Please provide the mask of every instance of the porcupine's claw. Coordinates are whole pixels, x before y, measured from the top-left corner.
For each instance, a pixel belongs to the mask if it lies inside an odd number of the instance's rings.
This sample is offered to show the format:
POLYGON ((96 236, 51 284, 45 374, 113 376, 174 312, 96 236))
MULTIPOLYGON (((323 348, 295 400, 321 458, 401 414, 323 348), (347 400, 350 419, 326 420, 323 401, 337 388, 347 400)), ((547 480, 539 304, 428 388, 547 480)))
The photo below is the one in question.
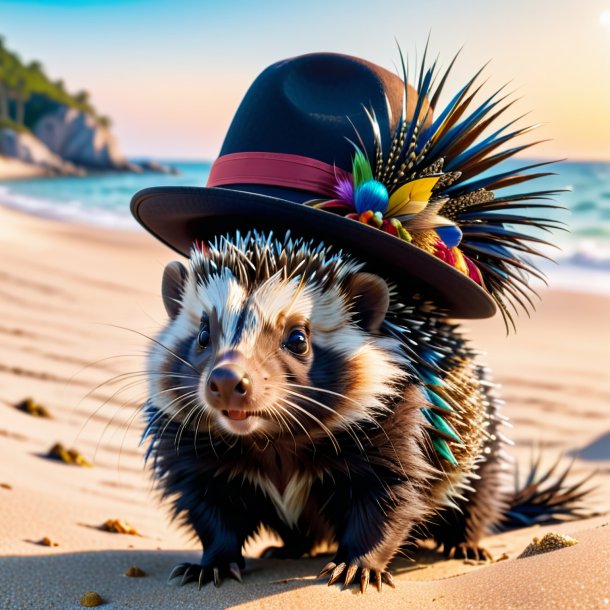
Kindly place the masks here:
POLYGON ((330 576, 328 582, 329 587, 334 584, 344 575, 344 582, 343 589, 348 588, 354 580, 360 569, 360 591, 365 594, 372 576, 373 582, 380 593, 383 582, 395 589, 395 584, 391 575, 388 571, 365 568, 361 568, 356 560, 348 565, 344 562, 337 564, 334 562, 329 562, 321 571, 318 577, 326 576, 330 571, 330 576))
POLYGON ((336 564, 333 562, 329 562, 329 563, 325 565, 318 575, 318 579, 325 575, 336 567, 336 564))
POLYGON ((346 573, 344 582, 343 589, 345 589, 350 585, 353 580, 356 573, 359 567, 357 563, 353 561, 349 566, 346 573))
POLYGON ((328 582, 328 586, 335 584, 345 570, 346 566, 346 563, 342 562, 334 568, 328 582))
POLYGON ((168 578, 168 582, 175 578, 175 577, 183 575, 184 573, 188 568, 191 564, 186 562, 177 565, 173 568, 168 578))
POLYGON ((445 550, 445 553, 449 559, 472 559, 478 562, 481 561, 493 561, 493 557, 488 550, 475 544, 468 543, 464 542, 465 543, 460 543, 445 550))
POLYGON ((370 570, 367 568, 362 568, 361 574, 360 589, 361 593, 365 593, 368 587, 369 582, 370 578, 370 570))
POLYGON ((242 578, 241 571, 237 563, 234 562, 229 564, 229 568, 228 570, 230 575, 236 580, 241 583, 243 582, 242 578))
POLYGON ((381 574, 382 580, 392 588, 396 588, 393 577, 392 577, 391 573, 387 571, 382 571, 381 574))
POLYGON ((186 569, 184 573, 180 582, 180 586, 181 586, 196 579, 201 571, 201 569, 198 565, 194 564, 190 564, 186 569))
POLYGON ((177 577, 182 576, 179 586, 181 586, 196 580, 200 590, 207 582, 213 582, 217 588, 222 584, 222 575, 227 575, 241 583, 242 579, 241 569, 236 561, 231 563, 219 566, 201 566, 200 564, 186 563, 179 564, 173 568, 168 579, 168 582, 177 577))

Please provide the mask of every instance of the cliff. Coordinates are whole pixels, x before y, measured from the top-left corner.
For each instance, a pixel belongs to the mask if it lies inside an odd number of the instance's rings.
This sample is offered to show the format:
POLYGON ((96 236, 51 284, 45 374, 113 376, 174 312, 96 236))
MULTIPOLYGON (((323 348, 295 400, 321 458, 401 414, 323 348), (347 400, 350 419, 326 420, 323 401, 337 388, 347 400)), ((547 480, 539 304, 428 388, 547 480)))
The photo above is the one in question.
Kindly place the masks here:
POLYGON ((63 159, 81 167, 99 170, 124 171, 137 171, 138 168, 129 162, 120 150, 117 140, 107 127, 99 124, 92 116, 76 109, 65 106, 59 106, 56 110, 41 117, 34 127, 33 133, 51 152, 63 159))
MULTIPOLYGON (((20 131, 6 127, 0 129, 0 153, 6 158, 11 160, 12 175, 22 164, 23 168, 18 171, 19 176, 24 170, 26 175, 81 175, 85 172, 52 151, 41 141, 28 131, 20 131), (31 166, 30 172, 27 166, 31 166)), ((5 160, 5 165, 9 162, 5 160)))
POLYGON ((91 171, 110 171, 175 173, 174 169, 155 162, 149 161, 137 164, 129 161, 121 151, 117 139, 107 126, 102 124, 89 114, 68 106, 57 105, 48 113, 39 118, 31 131, 13 124, 3 127, 0 122, 0 179, 29 176, 83 175, 91 171), (7 163, 11 160, 10 169, 7 163))

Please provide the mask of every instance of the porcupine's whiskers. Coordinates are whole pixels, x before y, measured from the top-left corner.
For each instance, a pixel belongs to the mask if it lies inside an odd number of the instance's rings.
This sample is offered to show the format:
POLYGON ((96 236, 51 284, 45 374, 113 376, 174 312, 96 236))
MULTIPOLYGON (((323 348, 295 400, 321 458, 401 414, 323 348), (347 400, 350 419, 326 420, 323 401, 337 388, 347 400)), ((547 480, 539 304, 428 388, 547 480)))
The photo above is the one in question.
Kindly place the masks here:
MULTIPOLYGON (((338 418, 341 429, 349 435, 354 441, 362 452, 364 452, 364 448, 360 440, 354 431, 354 428, 358 429, 370 443, 370 439, 359 423, 347 420, 344 415, 315 399, 302 393, 292 390, 285 386, 283 390, 292 396, 303 400, 322 408, 338 418)), ((368 415, 364 420, 379 427, 378 423, 372 416, 368 415)), ((318 388, 311 388, 303 386, 312 391, 316 391, 318 388)), ((350 400, 348 397, 344 397, 350 400)))
POLYGON ((183 364, 187 366, 198 374, 199 372, 191 363, 177 354, 163 343, 156 339, 139 331, 130 328, 112 324, 104 324, 107 326, 134 333, 148 340, 157 345, 168 352, 171 356, 175 358, 183 364))
POLYGON ((176 412, 171 414, 158 435, 160 439, 164 437, 168 427, 175 421, 177 422, 178 415, 188 409, 192 403, 194 399, 194 391, 180 396, 172 401, 169 406, 174 403, 180 401, 188 400, 187 404, 182 404, 176 412))
MULTIPOLYGON (((115 419, 119 413, 128 403, 132 402, 141 403, 143 398, 148 395, 148 388, 141 398, 131 397, 127 400, 121 403, 114 412, 105 426, 96 444, 93 461, 95 461, 100 445, 108 430, 114 423, 115 419)), ((116 391, 109 397, 98 407, 89 416, 79 431, 80 436, 86 424, 90 421, 92 417, 117 396, 133 387, 138 387, 136 386, 143 382, 139 380, 123 386, 116 391)), ((142 411, 139 405, 128 419, 122 442, 123 444, 129 428, 137 416, 142 411)), ((173 391, 177 389, 185 389, 192 386, 178 386, 178 388, 170 388, 156 392, 154 396, 158 396, 166 392, 173 391)))
MULTIPOLYGON (((117 375, 99 384, 92 389, 88 391, 78 404, 90 396, 105 385, 111 384, 121 379, 127 379, 141 375, 143 379, 132 384, 128 384, 118 389, 88 416, 79 430, 76 438, 78 439, 84 428, 99 411, 109 402, 128 389, 135 386, 139 383, 148 380, 149 376, 157 375, 165 377, 169 376, 178 379, 185 379, 187 378, 198 379, 198 371, 191 364, 161 342, 145 334, 135 330, 124 327, 108 324, 108 326, 135 333, 143 337, 159 346, 168 352, 171 356, 187 366, 197 373, 197 376, 180 373, 163 373, 148 370, 131 373, 125 373, 117 375)), ((106 426, 96 447, 96 455, 101 441, 109 425, 111 425, 118 413, 128 401, 126 401, 117 409, 106 426)))
MULTIPOLYGON (((131 383, 120 387, 89 414, 81 426, 76 436, 77 441, 85 427, 90 423, 91 419, 99 413, 101 409, 125 391, 134 387, 140 383, 146 383, 150 377, 155 375, 164 377, 168 376, 178 379, 198 379, 193 375, 188 375, 180 373, 162 373, 155 371, 145 370, 118 374, 98 384, 87 392, 79 401, 75 407, 76 409, 86 399, 93 396, 95 392, 120 380, 126 380, 141 377, 137 382, 131 383)), ((120 407, 111 418, 111 422, 120 409, 120 407)), ((137 401, 134 397, 133 402, 141 402, 141 398, 137 401)), ((125 401, 121 406, 121 408, 129 402, 125 401)))
MULTIPOLYGON (((289 414, 289 409, 286 409, 286 406, 296 410, 304 415, 305 417, 310 419, 325 432, 332 444, 337 454, 340 454, 340 446, 334 434, 319 418, 310 413, 305 409, 292 401, 282 397, 275 403, 279 406, 282 407, 285 413, 289 414), (285 406, 278 403, 285 403, 285 406)), ((292 412, 290 414, 291 418, 297 421, 297 419, 292 412)), ((305 429, 303 425, 299 422, 300 426, 305 429)), ((311 436, 307 433, 307 434, 311 440, 311 436)))
MULTIPOLYGON (((130 428, 136 418, 140 413, 141 409, 137 408, 131 415, 126 423, 119 450, 119 471, 120 469, 120 462, 125 441, 130 428)), ((152 397, 158 397, 162 394, 173 391, 191 388, 191 384, 186 386, 180 386, 164 389, 154 393, 152 397)), ((117 410, 106 426, 100 438, 102 438, 113 421, 119 410, 117 410)), ((170 402, 168 406, 170 406, 181 399, 185 398, 191 394, 187 392, 187 394, 179 396, 170 402)), ((151 424, 154 419, 158 417, 156 414, 152 421, 147 424, 147 426, 151 424)), ((96 448, 96 453, 99 446, 100 439, 96 448)), ((125 403, 118 409, 120 409, 125 403)))
MULTIPOLYGON (((368 442, 371 443, 371 439, 359 423, 350 421, 348 423, 342 422, 342 429, 352 437, 363 453, 365 449, 353 430, 354 428, 358 429, 368 442)), ((366 422, 374 425, 384 436, 392 448, 398 463, 405 474, 405 470, 400 460, 400 458, 392 441, 383 426, 372 416, 367 414, 366 422)), ((361 404, 351 398, 340 393, 313 386, 307 386, 296 384, 289 382, 288 386, 300 388, 314 392, 318 391, 342 398, 359 406, 361 404)), ((342 418, 341 414, 316 401, 314 403, 331 410, 335 414, 342 418)), ((299 396, 304 399, 309 400, 308 396, 292 392, 295 396, 299 396)), ((385 408, 378 410, 392 412, 389 407, 383 406, 385 408)))
MULTIPOLYGON (((310 441, 315 453, 316 448, 315 444, 311 436, 305 427, 294 414, 290 413, 289 409, 288 409, 283 405, 281 403, 284 399, 279 398, 280 402, 276 404, 273 408, 276 409, 277 414, 282 420, 286 424, 286 428, 290 434, 293 439, 295 450, 296 453, 297 447, 296 439, 290 428, 287 421, 284 416, 286 416, 293 420, 303 431, 310 441)), ((292 406, 290 402, 286 403, 290 406, 292 406)))
POLYGON ((296 453, 297 449, 297 444, 296 439, 290 427, 286 422, 285 418, 275 405, 268 406, 270 416, 273 420, 277 422, 280 430, 280 436, 284 431, 284 429, 289 433, 293 440, 295 453, 296 453))
MULTIPOLYGON (((152 376, 157 376, 165 378, 199 380, 199 372, 193 365, 160 341, 134 329, 111 324, 105 324, 108 326, 137 334, 165 350, 170 356, 196 373, 196 375, 190 374, 153 371, 148 370, 121 374, 115 376, 99 384, 85 395, 80 402, 105 385, 114 383, 120 379, 136 378, 142 375, 142 379, 128 384, 118 389, 88 416, 78 433, 77 438, 91 419, 95 415, 107 404, 122 393, 142 382, 146 382, 152 376)), ((106 425, 96 447, 95 454, 96 456, 100 444, 108 428, 114 421, 119 412, 128 401, 120 405, 106 425)), ((119 462, 126 436, 139 410, 137 410, 128 420, 120 447, 119 462)), ((193 386, 179 386, 162 390, 147 398, 151 401, 166 391, 179 391, 193 386)), ((184 407, 169 418, 160 434, 164 434, 168 426, 184 408, 184 407)), ((177 401, 185 398, 190 395, 182 395, 173 400, 169 405, 165 405, 165 410, 177 401)))
POLYGON ((189 424, 191 418, 195 417, 200 410, 199 397, 194 395, 187 404, 190 407, 187 413, 182 422, 178 428, 174 437, 174 445, 178 454, 180 450, 180 446, 184 432, 189 424))

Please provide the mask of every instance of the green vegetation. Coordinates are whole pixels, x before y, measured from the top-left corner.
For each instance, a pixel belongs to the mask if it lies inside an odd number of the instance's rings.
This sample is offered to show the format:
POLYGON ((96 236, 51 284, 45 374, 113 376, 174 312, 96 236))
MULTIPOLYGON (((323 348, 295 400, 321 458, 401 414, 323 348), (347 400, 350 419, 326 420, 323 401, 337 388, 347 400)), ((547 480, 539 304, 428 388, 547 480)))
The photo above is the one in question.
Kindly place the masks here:
POLYGON ((92 105, 88 91, 80 91, 74 94, 68 93, 62 80, 53 81, 47 76, 41 63, 35 60, 25 64, 18 55, 5 47, 4 39, 0 35, 0 127, 9 127, 19 129, 32 128, 40 117, 60 105, 65 105, 79 110, 94 117, 100 125, 109 126, 111 120, 107 117, 99 116, 92 105))
POLYGON ((28 131, 27 127, 12 120, 8 119, 0 118, 0 129, 4 128, 8 128, 14 131, 19 132, 23 132, 28 131))

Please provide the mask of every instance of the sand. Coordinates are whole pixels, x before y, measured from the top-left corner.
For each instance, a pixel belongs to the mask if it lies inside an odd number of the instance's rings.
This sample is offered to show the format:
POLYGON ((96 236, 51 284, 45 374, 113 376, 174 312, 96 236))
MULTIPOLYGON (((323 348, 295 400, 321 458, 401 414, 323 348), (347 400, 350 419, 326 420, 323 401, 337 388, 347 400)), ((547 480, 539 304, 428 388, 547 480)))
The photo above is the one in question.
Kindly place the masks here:
MULTIPOLYGON (((196 560, 200 550, 187 534, 169 523, 165 509, 156 501, 143 467, 137 404, 145 397, 144 368, 145 335, 152 335, 165 319, 158 288, 163 267, 174 255, 147 235, 109 231, 27 216, 0 206, 0 608, 78 608, 83 593, 96 590, 106 602, 105 608, 297 608, 301 607, 472 608, 604 608, 610 603, 610 528, 607 515, 571 523, 493 535, 484 542, 496 559, 506 552, 508 559, 489 565, 470 565, 458 560, 446 561, 430 550, 419 553, 415 562, 400 561, 393 567, 398 587, 360 596, 313 578, 328 558, 320 557, 298 561, 249 559, 243 585, 226 581, 221 588, 166 585, 168 571, 179 561, 196 560), (525 559, 515 559, 533 538, 547 531, 562 532, 580 540, 576 546, 525 559), (94 466, 82 469, 46 459, 44 455, 55 442, 77 448, 94 466), (29 395, 52 411, 53 419, 36 418, 16 410, 13 405, 29 395), (99 526, 109 518, 121 518, 136 528, 141 537, 101 532, 99 526), (125 578, 124 571, 134 563, 148 573, 144 578, 125 578), (52 547, 37 544, 45 535, 59 544, 52 547)), ((591 509, 603 513, 610 508, 610 300, 600 296, 548 291, 534 318, 520 320, 518 335, 506 338, 500 319, 468 323, 475 344, 488 353, 486 358, 504 388, 505 412, 513 421, 511 453, 524 468, 534 451, 542 449, 547 463, 561 452, 575 456, 574 477, 597 470, 597 492, 590 500, 591 509)), ((267 543, 264 539, 248 549, 251 555, 267 543)))
POLYGON ((0 155, 0 180, 30 179, 31 178, 48 176, 53 175, 53 172, 39 165, 25 162, 19 159, 0 155))

